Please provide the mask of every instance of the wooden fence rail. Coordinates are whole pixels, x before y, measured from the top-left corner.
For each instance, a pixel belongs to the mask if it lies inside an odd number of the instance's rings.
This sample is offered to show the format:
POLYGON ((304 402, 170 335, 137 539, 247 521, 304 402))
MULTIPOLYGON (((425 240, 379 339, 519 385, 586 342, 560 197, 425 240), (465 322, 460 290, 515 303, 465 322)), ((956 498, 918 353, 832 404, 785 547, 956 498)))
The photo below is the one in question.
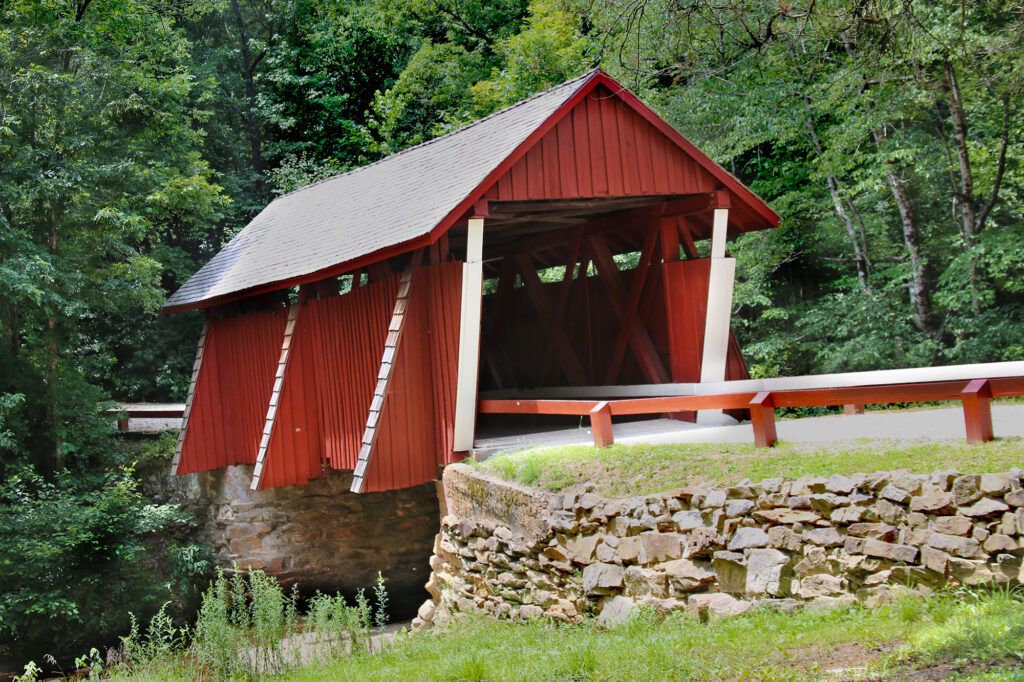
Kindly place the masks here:
POLYGON ((185 406, 181 404, 123 404, 108 411, 117 418, 117 431, 125 432, 129 430, 129 419, 134 418, 183 418, 185 406))
POLYGON ((612 420, 614 416, 657 414, 704 410, 731 409, 746 409, 750 411, 755 443, 761 447, 771 447, 776 443, 775 409, 788 407, 843 406, 848 414, 863 410, 864 404, 881 404, 950 401, 960 401, 963 407, 967 440, 971 443, 985 442, 993 439, 990 402, 992 398, 1024 396, 1024 376, 916 383, 771 391, 724 393, 720 394, 602 400, 582 400, 508 399, 479 401, 478 412, 485 414, 532 414, 589 416, 595 447, 606 447, 614 442, 612 420))

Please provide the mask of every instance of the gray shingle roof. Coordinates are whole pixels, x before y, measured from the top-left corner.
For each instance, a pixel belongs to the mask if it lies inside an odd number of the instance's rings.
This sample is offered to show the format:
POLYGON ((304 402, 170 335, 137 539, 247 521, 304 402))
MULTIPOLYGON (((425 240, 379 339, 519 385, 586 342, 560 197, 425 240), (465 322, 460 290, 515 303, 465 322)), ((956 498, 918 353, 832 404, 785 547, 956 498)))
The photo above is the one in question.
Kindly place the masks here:
POLYGON ((209 300, 308 275, 428 234, 552 114, 595 75, 595 71, 555 87, 458 130, 357 169, 317 183, 275 199, 236 236, 166 301, 165 308, 195 307, 209 300))

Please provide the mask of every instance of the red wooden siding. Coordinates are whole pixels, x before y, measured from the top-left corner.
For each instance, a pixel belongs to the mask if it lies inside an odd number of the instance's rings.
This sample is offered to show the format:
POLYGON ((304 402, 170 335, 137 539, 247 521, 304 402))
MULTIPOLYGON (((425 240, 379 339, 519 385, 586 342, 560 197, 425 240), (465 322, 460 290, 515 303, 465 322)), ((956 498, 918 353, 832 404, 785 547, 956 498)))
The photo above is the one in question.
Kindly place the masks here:
MULTIPOLYGON (((396 297, 399 277, 393 276, 342 295, 306 302, 300 312, 259 488, 303 484, 321 475, 324 467, 349 471, 355 466, 396 297)), ((416 270, 411 288, 405 330, 399 348, 363 492, 412 487, 436 478, 437 466, 452 462, 451 449, 461 287, 461 263, 453 262, 416 270)))
MULTIPOLYGON (((638 318, 649 332, 658 354, 674 382, 699 382, 708 289, 709 260, 703 259, 653 265, 638 307, 638 318)), ((497 294, 484 296, 485 317, 482 353, 481 386, 482 390, 562 385, 577 385, 562 371, 563 364, 548 357, 552 353, 550 335, 538 315, 524 286, 506 294, 501 315, 506 321, 499 334, 490 333, 496 322, 497 294)), ((605 384, 605 372, 611 360, 621 325, 610 310, 607 292, 596 275, 573 282, 564 317, 555 322, 562 328, 582 367, 585 377, 584 386, 605 384)), ((625 356, 617 384, 644 384, 648 382, 631 348, 625 356)), ((747 379, 747 371, 738 346, 733 338, 727 362, 727 379, 747 379)), ((544 283, 545 297, 554 302, 563 283, 544 283)), ((635 270, 619 272, 627 287, 632 286, 635 270)))
MULTIPOLYGON (((710 267, 710 258, 665 263, 662 266, 666 297, 670 303, 665 309, 665 316, 669 347, 671 377, 674 382, 699 382, 701 369, 710 267)), ((730 345, 727 357, 726 380, 735 380, 749 378, 742 354, 733 334, 730 334, 730 345)))
POLYGON ((235 317, 208 319, 208 335, 183 442, 178 474, 207 471, 231 465, 254 463, 265 419, 286 319, 285 309, 274 311, 263 311, 235 317))
POLYGON ((436 479, 438 467, 453 462, 452 446, 461 294, 461 263, 452 262, 418 270, 414 275, 409 297, 404 330, 379 424, 380 429, 368 469, 363 491, 370 492, 408 487, 436 479))
POLYGON ((697 162, 668 140, 650 123, 603 86, 597 88, 584 99, 500 178, 486 194, 488 199, 499 201, 706 193, 718 188, 721 183, 697 162))

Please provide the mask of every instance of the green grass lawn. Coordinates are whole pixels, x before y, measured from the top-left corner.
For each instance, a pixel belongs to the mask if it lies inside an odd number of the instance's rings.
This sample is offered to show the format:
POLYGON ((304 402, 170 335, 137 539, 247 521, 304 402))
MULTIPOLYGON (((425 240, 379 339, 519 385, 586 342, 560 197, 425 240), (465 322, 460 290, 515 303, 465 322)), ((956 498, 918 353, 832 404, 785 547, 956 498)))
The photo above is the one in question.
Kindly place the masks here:
MULTIPOLYGON (((1024 680, 1024 602, 1019 594, 998 592, 943 594, 926 600, 909 596, 890 605, 873 609, 855 607, 823 612, 778 613, 765 610, 708 624, 680 615, 662 619, 647 614, 614 630, 600 630, 589 624, 570 626, 541 622, 525 624, 469 619, 456 622, 443 629, 403 636, 380 654, 361 653, 280 676, 279 680, 310 682, 324 680, 521 680, 529 682, 575 680, 947 680, 1024 680)), ((180 671, 181 661, 153 665, 119 679, 193 679, 180 671)))
POLYGON ((1002 438, 982 445, 969 445, 965 441, 921 442, 862 440, 843 443, 779 443, 774 449, 757 448, 751 444, 642 444, 616 445, 603 449, 586 446, 542 448, 495 456, 477 465, 483 470, 509 480, 556 491, 584 484, 594 484, 596 492, 610 496, 646 495, 700 483, 733 484, 746 478, 756 481, 770 477, 823 476, 905 468, 920 473, 943 469, 956 469, 966 473, 1003 471, 1013 467, 1024 467, 1024 438, 1002 438))

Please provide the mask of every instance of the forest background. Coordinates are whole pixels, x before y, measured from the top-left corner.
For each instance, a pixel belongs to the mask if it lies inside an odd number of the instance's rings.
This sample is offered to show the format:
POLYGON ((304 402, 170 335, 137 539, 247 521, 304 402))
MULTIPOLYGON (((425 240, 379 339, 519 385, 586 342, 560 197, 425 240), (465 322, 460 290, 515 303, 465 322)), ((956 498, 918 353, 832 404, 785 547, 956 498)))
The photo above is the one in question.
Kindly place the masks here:
POLYGON ((0 0, 0 658, 67 652, 125 631, 129 609, 145 617, 167 599, 185 611, 210 568, 208 553, 189 541, 188 519, 173 506, 152 504, 137 488, 147 451, 113 439, 103 409, 111 401, 180 401, 184 397, 201 320, 199 314, 161 316, 161 302, 275 196, 422 142, 599 65, 614 75, 782 214, 780 229, 741 236, 730 248, 739 261, 734 320, 753 375, 768 376, 1024 358, 1024 176, 1023 172, 1024 4, 1014 0, 364 0, 0 0))

